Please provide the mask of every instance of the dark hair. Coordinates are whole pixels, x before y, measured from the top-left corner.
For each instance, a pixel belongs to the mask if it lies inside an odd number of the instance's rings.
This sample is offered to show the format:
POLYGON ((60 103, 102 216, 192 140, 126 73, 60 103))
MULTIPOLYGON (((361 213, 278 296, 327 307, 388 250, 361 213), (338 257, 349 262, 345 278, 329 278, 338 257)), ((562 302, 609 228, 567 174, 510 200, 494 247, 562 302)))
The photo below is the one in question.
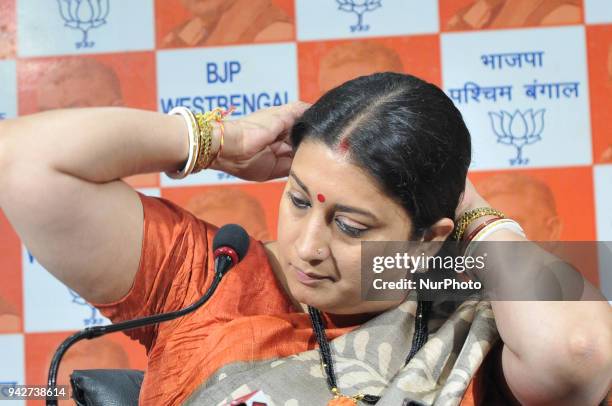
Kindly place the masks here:
POLYGON ((398 201, 406 210, 414 224, 414 236, 419 236, 442 217, 454 218, 454 213, 465 186, 465 181, 471 158, 470 134, 459 111, 448 97, 436 86, 410 75, 394 73, 377 73, 351 80, 329 91, 310 107, 292 129, 291 140, 295 149, 305 140, 316 140, 324 143, 331 148, 347 151, 352 162, 370 174, 387 194, 398 201))

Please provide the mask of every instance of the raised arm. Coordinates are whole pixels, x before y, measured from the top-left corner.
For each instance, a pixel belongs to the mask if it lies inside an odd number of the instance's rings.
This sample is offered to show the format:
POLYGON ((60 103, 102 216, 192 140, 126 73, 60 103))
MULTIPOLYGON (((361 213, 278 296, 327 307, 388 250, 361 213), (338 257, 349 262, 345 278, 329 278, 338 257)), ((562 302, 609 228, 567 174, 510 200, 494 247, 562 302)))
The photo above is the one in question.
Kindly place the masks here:
MULTIPOLYGON (((99 303, 111 302, 124 296, 130 288, 139 265, 143 233, 143 214, 141 201, 135 191, 119 179, 135 174, 177 170, 182 167, 188 154, 187 127, 182 117, 124 108, 95 108, 50 111, 0 123, 0 206, 24 243, 45 269, 89 301, 99 303)), ((250 179, 262 180, 286 175, 291 161, 291 149, 285 140, 288 129, 307 106, 297 103, 256 113, 241 120, 226 124, 225 148, 216 168, 250 179)), ((219 129, 213 133, 213 151, 219 146, 219 129)))
MULTIPOLYGON (((539 277, 551 273, 547 267, 553 257, 512 231, 502 229, 490 235, 486 241, 514 241, 522 244, 521 254, 517 254, 507 245, 503 247, 495 243, 487 247, 484 251, 494 250, 493 263, 488 259, 486 272, 481 272, 478 276, 485 288, 501 292, 500 299, 491 302, 498 330, 504 344, 500 359, 496 360, 503 374, 501 386, 507 385, 518 402, 525 405, 597 405, 608 391, 612 382, 612 310, 601 294, 585 282, 581 302, 579 294, 570 301, 536 300, 533 291, 538 284, 534 271, 540 272, 539 277), (530 292, 532 300, 512 301, 512 294, 530 292), (527 251, 531 246, 535 255, 523 258, 527 251)), ((457 213, 488 205, 468 180, 464 199, 457 213)), ((487 218, 477 219, 468 229, 468 234, 487 218)), ((549 275, 547 281, 554 281, 554 277, 549 275)), ((578 284, 582 278, 571 279, 578 284)), ((581 286, 567 286, 567 281, 563 289, 581 286)))
POLYGON ((134 190, 118 179, 133 174, 166 170, 176 170, 187 155, 188 142, 185 136, 186 126, 180 117, 120 108, 99 108, 93 109, 52 111, 0 123, 0 164, 3 175, 0 179, 0 206, 26 246, 41 264, 56 277, 88 300, 95 302, 108 302, 119 298, 129 290, 139 263, 143 226, 142 204, 134 190))

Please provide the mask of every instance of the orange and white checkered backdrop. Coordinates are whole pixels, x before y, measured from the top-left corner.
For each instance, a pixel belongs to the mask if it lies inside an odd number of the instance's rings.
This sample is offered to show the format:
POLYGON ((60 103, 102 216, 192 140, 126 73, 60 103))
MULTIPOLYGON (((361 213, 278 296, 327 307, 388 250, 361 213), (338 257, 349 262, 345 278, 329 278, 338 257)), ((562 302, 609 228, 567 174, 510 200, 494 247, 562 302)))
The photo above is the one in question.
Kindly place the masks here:
MULTIPOLYGON (((437 84, 457 103, 472 133, 474 152, 470 177, 490 203, 521 222, 532 240, 612 240, 612 1, 606 0, 97 0, 0 0, 0 120, 49 109, 108 105, 127 106, 166 112, 178 104, 202 111, 218 106, 236 105, 235 118, 259 109, 299 99, 315 101, 323 92, 351 78, 376 71, 403 71, 437 84)), ((0 383, 44 384, 51 355, 62 339, 77 329, 108 322, 79 296, 44 271, 20 240, 0 211, 0 383)), ((277 208, 284 182, 250 183, 212 170, 178 181, 154 173, 125 179, 144 193, 170 199, 212 223, 240 222, 258 239, 275 239, 277 208)), ((92 342, 81 343, 67 354, 59 383, 65 383, 68 372, 76 368, 145 368, 144 349, 120 333, 92 342)), ((587 277, 612 298, 612 270, 602 270, 587 277)))

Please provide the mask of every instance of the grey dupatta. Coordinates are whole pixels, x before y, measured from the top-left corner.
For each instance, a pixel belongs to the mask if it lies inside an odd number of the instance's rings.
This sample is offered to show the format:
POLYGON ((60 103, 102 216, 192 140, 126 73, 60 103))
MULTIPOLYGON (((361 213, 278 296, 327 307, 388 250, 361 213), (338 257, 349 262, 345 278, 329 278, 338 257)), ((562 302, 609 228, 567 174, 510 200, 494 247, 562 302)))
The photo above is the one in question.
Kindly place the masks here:
MULTIPOLYGON (((429 320, 429 339, 406 366, 405 361, 411 347, 416 308, 416 292, 412 292, 404 303, 368 321, 358 328, 333 340, 331 344, 339 390, 350 397, 358 392, 381 396, 379 406, 408 404, 407 399, 425 405, 459 405, 467 388, 485 357, 499 337, 490 303, 485 301, 471 300, 460 303, 434 303, 429 320)), ((250 362, 235 362, 221 368, 191 394, 185 405, 224 405, 232 400, 256 390, 261 390, 271 399, 270 406, 312 406, 325 405, 332 397, 323 374, 318 350, 312 350, 284 358, 250 362)))

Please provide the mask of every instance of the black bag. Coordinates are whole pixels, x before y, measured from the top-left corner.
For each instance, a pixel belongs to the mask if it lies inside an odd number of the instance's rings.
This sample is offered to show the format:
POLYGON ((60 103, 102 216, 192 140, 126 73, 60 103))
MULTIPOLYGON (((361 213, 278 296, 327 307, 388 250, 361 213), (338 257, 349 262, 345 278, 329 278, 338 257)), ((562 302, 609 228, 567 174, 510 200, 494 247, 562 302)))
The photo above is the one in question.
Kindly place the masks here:
POLYGON ((144 375, 144 371, 125 369, 96 369, 92 370, 75 370, 71 375, 71 384, 73 391, 72 396, 78 406, 125 406, 132 405, 137 406, 141 387, 144 375))

